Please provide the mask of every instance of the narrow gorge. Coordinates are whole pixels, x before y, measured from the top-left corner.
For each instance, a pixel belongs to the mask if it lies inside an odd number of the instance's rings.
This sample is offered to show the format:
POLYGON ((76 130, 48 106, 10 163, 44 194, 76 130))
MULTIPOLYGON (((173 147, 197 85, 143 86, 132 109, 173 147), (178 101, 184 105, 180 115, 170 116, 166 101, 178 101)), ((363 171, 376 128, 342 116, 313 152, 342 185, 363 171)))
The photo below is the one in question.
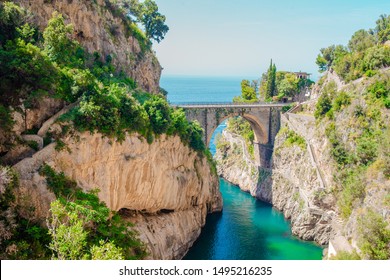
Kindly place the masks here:
MULTIPOLYGON (((191 23, 203 37, 194 42, 186 38, 186 48, 175 41, 184 34, 195 40, 199 34, 185 25, 176 25, 171 38, 174 46, 159 45, 170 29, 155 0, 19 0, 9 1, 1 0, 0 5, 0 258, 6 260, 82 260, 277 259, 351 259, 382 260, 390 257, 390 16, 381 15, 373 29, 355 31, 347 45, 332 45, 322 49, 315 60, 320 74, 316 83, 310 79, 311 73, 278 70, 272 58, 268 70, 254 80, 241 79, 250 66, 243 56, 221 60, 224 51, 231 58, 239 34, 224 36, 235 41, 227 43, 204 27, 191 23), (155 51, 164 64, 174 64, 180 75, 166 75, 155 51), (223 74, 231 68, 239 77, 215 77, 214 65, 223 74), (184 76, 191 64, 202 75, 184 76), (235 69, 234 62, 248 65, 235 69), (168 52, 169 59, 159 52, 168 52)), ((305 65, 304 57, 300 57, 299 67, 305 65)), ((229 25, 237 25, 229 14, 229 25)), ((225 3, 226 12, 233 7, 225 3)), ((184 9, 177 13, 183 18, 184 9)), ((288 65, 288 60, 277 63, 288 65)))

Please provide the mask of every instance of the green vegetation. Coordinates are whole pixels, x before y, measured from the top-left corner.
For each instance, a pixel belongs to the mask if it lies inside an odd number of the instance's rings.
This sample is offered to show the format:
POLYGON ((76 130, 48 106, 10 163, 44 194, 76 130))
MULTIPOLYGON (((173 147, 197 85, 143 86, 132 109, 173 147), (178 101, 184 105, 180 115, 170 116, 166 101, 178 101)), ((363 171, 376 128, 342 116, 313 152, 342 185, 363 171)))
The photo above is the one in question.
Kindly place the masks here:
POLYGON ((350 81, 365 76, 372 76, 374 70, 390 66, 390 47, 384 43, 390 39, 390 16, 385 15, 381 15, 376 23, 376 27, 367 31, 365 30, 360 30, 354 33, 349 42, 347 47, 340 45, 334 45, 321 49, 316 61, 320 71, 321 72, 331 69, 334 69, 340 77, 341 77, 346 81, 350 81))
POLYGON ((359 246, 361 249, 364 256, 370 259, 379 260, 385 260, 390 258, 390 230, 388 229, 388 225, 384 220, 382 216, 369 209, 366 213, 361 216, 358 221, 358 231, 360 235, 359 246))
POLYGON ((81 190, 76 183, 65 176, 64 173, 58 173, 46 164, 41 167, 40 173, 46 177, 48 187, 54 192, 57 198, 51 205, 51 216, 47 223, 51 240, 49 246, 53 254, 52 258, 59 259, 95 259, 99 258, 106 259, 139 259, 144 257, 146 253, 142 244, 138 239, 135 232, 130 229, 132 225, 126 221, 116 212, 111 211, 104 203, 100 201, 97 195, 98 191, 96 190, 86 193, 81 190))
POLYGON ((267 72, 267 82, 266 87, 265 98, 266 100, 271 98, 275 95, 276 91, 276 68, 275 64, 272 63, 272 59, 271 58, 270 66, 267 72))
POLYGON ((165 36, 169 29, 165 23, 166 17, 160 13, 159 13, 157 4, 152 0, 146 0, 142 2, 138 0, 109 0, 105 2, 113 13, 115 15, 122 17, 126 21, 130 22, 129 26, 133 34, 136 38, 143 37, 142 31, 134 25, 133 20, 142 24, 144 28, 146 34, 145 34, 148 40, 152 39, 159 43, 165 36), (138 35, 135 33, 141 33, 138 35))
MULTIPOLYGON (((184 112, 171 109, 163 96, 153 95, 137 90, 135 82, 121 72, 117 72, 111 63, 110 55, 103 61, 98 53, 88 54, 77 42, 70 39, 73 29, 71 25, 65 25, 62 15, 54 13, 42 35, 33 40, 33 34, 38 33, 37 29, 28 25, 26 12, 18 6, 10 2, 0 3, 0 30, 3 35, 5 31, 14 36, 8 36, 1 41, 0 50, 0 73, 2 80, 0 87, 0 112, 6 122, 0 124, 3 130, 11 131, 12 122, 10 118, 11 108, 18 110, 23 110, 27 113, 26 109, 33 108, 42 97, 47 96, 62 99, 68 102, 80 101, 77 106, 60 119, 63 123, 71 121, 77 130, 82 131, 99 132, 108 137, 115 138, 120 142, 124 139, 126 132, 138 132, 146 138, 150 144, 155 137, 164 133, 171 135, 179 135, 184 142, 200 153, 204 153, 206 149, 202 139, 202 130, 196 122, 188 122, 185 117, 184 112)), ((145 1, 139 8, 142 15, 147 12, 142 9, 149 9, 154 11, 156 7, 153 1, 145 1)), ((128 1, 117 1, 113 3, 126 11, 133 8, 135 4, 128 1)), ((58 149, 64 148, 61 139, 57 139, 58 149)), ((159 16, 154 14, 150 17, 159 16)))
MULTIPOLYGON (((388 116, 390 84, 389 74, 378 69, 390 66, 390 47, 384 44, 389 38, 390 16, 381 16, 375 29, 367 31, 359 30, 352 37, 347 47, 341 46, 333 46, 323 49, 317 59, 320 70, 327 70, 331 68, 347 82, 363 76, 367 76, 364 87, 357 85, 350 85, 346 90, 338 91, 335 83, 321 84, 322 94, 318 100, 314 114, 317 120, 318 125, 325 127, 325 132, 330 144, 330 153, 335 161, 338 170, 334 176, 337 186, 336 191, 338 208, 343 218, 348 219, 352 212, 363 203, 368 191, 373 188, 381 188, 382 181, 389 178, 389 165, 390 161, 388 116)), ((371 210, 360 219, 360 247, 365 258, 374 259, 387 259, 389 256, 384 244, 388 246, 389 240, 384 229, 382 216, 371 210)))
POLYGON ((47 229, 44 228, 32 219, 27 219, 22 217, 21 212, 15 205, 15 197, 13 191, 18 186, 19 182, 15 171, 8 167, 0 166, 0 259, 48 259, 50 255, 47 245, 50 241, 47 229))
POLYGON ((249 153, 253 160, 254 158, 254 149, 253 145, 254 137, 254 132, 251 127, 249 122, 243 118, 241 117, 234 117, 236 118, 231 118, 227 123, 227 130, 231 132, 239 135, 244 139, 249 153))
POLYGON ((338 205, 341 213, 344 218, 348 218, 356 204, 362 201, 365 196, 369 178, 375 172, 383 172, 384 175, 388 174, 387 162, 390 162, 386 139, 389 132, 386 123, 386 115, 388 95, 390 88, 387 75, 376 74, 371 80, 366 89, 361 93, 337 91, 335 84, 330 83, 323 87, 323 92, 318 101, 316 106, 315 117, 322 122, 326 120, 326 128, 325 133, 330 143, 330 153, 337 164, 339 170, 335 177, 339 185, 338 205), (340 115, 344 118, 350 119, 348 127, 339 127, 337 120, 340 115), (360 100, 357 105, 351 106, 354 99, 360 100))
POLYGON ((305 139, 294 131, 289 129, 288 127, 284 127, 280 129, 279 134, 286 138, 285 142, 282 144, 286 146, 286 147, 290 147, 294 145, 295 145, 301 148, 299 149, 305 150, 306 148, 306 143, 305 139))
POLYGON ((332 260, 360 260, 361 258, 357 252, 355 251, 357 250, 354 250, 350 253, 345 251, 341 251, 337 253, 337 255, 329 259, 332 260))
POLYGON ((275 64, 271 61, 270 67, 267 72, 262 75, 259 91, 260 98, 266 101, 279 101, 285 98, 292 98, 298 95, 304 91, 311 86, 314 82, 309 79, 302 78, 298 78, 296 74, 291 72, 281 71, 277 71, 275 64))
POLYGON ((242 103, 253 103, 258 101, 257 94, 257 81, 252 81, 252 83, 248 80, 242 80, 241 85, 241 96, 235 97, 234 96, 233 102, 242 103))

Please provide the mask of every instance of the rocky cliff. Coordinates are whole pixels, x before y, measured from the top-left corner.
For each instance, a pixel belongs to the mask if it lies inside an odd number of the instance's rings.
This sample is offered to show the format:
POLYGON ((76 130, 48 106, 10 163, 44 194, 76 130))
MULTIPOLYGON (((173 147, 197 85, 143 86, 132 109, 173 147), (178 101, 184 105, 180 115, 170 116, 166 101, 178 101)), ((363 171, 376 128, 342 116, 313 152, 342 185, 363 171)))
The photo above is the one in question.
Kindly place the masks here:
POLYGON ((250 158, 245 141, 238 135, 225 130, 218 142, 218 149, 216 155, 218 174, 232 183, 237 185, 244 191, 249 192, 252 196, 272 204, 276 208, 284 213, 285 218, 291 219, 292 233, 305 240, 314 240, 321 244, 326 244, 332 234, 331 225, 334 213, 330 204, 334 206, 334 200, 326 194, 321 184, 313 161, 306 145, 286 145, 288 130, 292 130, 292 123, 283 116, 281 132, 275 138, 275 146, 272 161, 272 168, 268 169, 258 167, 250 158), (323 200, 316 198, 320 193, 327 198, 323 200))
POLYGON ((335 199, 327 185, 322 179, 320 172, 324 172, 326 168, 319 170, 317 166, 317 157, 323 159, 329 156, 323 145, 313 145, 314 139, 309 137, 314 137, 313 133, 315 125, 314 117, 289 114, 282 117, 282 127, 275 140, 274 152, 272 160, 272 198, 271 202, 273 206, 282 211, 285 217, 291 220, 292 233, 305 240, 313 240, 320 244, 327 244, 330 238, 334 236, 334 231, 332 227, 335 216, 335 199), (292 137, 302 141, 291 141, 292 137), (312 151, 317 151, 316 156, 312 151))
POLYGON ((128 135, 123 143, 112 142, 98 134, 91 135, 87 133, 83 133, 64 140, 67 148, 62 151, 56 151, 54 142, 29 158, 25 158, 14 166, 20 175, 20 186, 17 191, 18 203, 23 209, 31 209, 23 214, 30 220, 37 221, 43 221, 47 218, 50 202, 55 199, 54 194, 47 189, 45 178, 39 174, 40 167, 45 163, 62 172, 76 181, 81 188, 86 191, 98 188, 100 199, 105 202, 110 209, 131 214, 125 215, 129 220, 135 223, 141 238, 147 246, 151 259, 181 259, 199 235, 201 228, 204 224, 207 213, 221 210, 222 202, 218 187, 218 178, 211 173, 206 158, 200 158, 197 153, 182 144, 178 137, 162 137, 150 145, 138 135, 128 135))
POLYGON ((129 28, 129 23, 123 19, 115 6, 108 0, 85 1, 79 0, 70 0, 64 1, 54 0, 50 1, 44 0, 18 0, 14 1, 24 7, 32 13, 32 20, 43 30, 46 26, 54 11, 61 13, 68 23, 72 23, 74 30, 74 39, 78 40, 81 44, 90 53, 98 52, 104 60, 108 56, 112 56, 112 62, 116 67, 118 71, 122 71, 134 79, 141 88, 146 91, 155 93, 159 92, 159 81, 162 69, 152 50, 149 50, 134 36, 129 28))
POLYGON ((217 162, 217 169, 218 175, 224 178, 233 184, 238 186, 242 191, 250 193, 253 196, 267 202, 271 202, 272 197, 271 188, 271 169, 263 168, 258 167, 250 155, 244 139, 239 135, 227 130, 223 130, 222 137, 218 139, 218 147, 216 151, 215 158, 217 162))
POLYGON ((389 110, 382 96, 387 96, 389 87, 389 69, 380 69, 375 76, 360 78, 349 83, 342 82, 335 72, 329 72, 314 86, 312 99, 298 106, 295 111, 283 114, 281 120, 281 128, 275 140, 270 179, 266 181, 268 185, 260 188, 261 183, 256 184, 255 167, 248 164, 245 142, 240 136, 225 132, 220 142, 217 154, 219 174, 256 197, 267 201, 284 213, 285 217, 291 220, 292 232, 299 237, 306 240, 312 240, 324 245, 331 242, 330 248, 333 254, 343 251, 353 255, 353 248, 364 258, 387 258, 389 251, 388 227, 390 220, 388 197, 390 193, 389 174, 389 110), (326 105, 327 111, 317 116, 326 105))

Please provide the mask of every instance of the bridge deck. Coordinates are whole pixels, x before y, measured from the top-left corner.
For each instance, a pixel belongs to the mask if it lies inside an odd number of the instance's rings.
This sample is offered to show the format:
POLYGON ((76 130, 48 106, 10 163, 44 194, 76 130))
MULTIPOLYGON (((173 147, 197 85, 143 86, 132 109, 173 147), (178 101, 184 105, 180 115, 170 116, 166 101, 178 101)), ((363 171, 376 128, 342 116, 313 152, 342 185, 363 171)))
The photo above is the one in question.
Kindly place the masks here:
POLYGON ((187 108, 251 108, 270 107, 282 107, 287 106, 293 104, 291 103, 244 103, 222 102, 194 102, 192 103, 180 103, 170 104, 174 107, 187 108))

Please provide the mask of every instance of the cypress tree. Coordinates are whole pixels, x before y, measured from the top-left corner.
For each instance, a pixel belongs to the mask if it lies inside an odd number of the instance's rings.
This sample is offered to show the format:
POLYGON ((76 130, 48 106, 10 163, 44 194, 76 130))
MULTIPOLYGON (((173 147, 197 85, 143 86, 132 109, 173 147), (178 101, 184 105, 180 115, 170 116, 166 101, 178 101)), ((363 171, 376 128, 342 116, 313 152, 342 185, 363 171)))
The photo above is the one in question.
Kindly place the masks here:
POLYGON ((276 68, 275 64, 272 63, 272 58, 271 61, 270 66, 267 73, 267 83, 265 99, 268 99, 274 96, 276 92, 276 68))

